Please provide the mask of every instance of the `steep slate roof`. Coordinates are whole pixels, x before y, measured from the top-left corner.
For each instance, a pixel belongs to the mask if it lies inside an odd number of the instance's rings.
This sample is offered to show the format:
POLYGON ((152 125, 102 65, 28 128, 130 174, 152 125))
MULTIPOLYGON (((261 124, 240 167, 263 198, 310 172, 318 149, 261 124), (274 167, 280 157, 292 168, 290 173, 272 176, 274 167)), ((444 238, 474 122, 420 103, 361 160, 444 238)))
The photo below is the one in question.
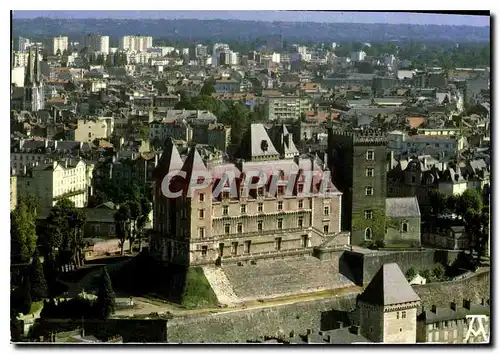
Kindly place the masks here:
POLYGON ((165 143, 165 148, 156 168, 153 172, 153 177, 157 179, 161 179, 171 171, 180 170, 182 167, 183 163, 178 150, 171 138, 168 138, 165 143))
POLYGON ((263 124, 252 124, 251 127, 250 137, 251 139, 251 156, 254 157, 275 155, 279 155, 270 138, 263 124), (265 141, 265 149, 264 151, 263 149, 265 141))
POLYGON ((418 202, 417 197, 407 197, 403 198, 386 198, 386 216, 393 217, 416 217, 421 215, 418 202))
POLYGON ((409 284, 401 270, 396 263, 387 263, 382 266, 373 278, 367 287, 358 299, 368 304, 386 306, 411 302, 420 301, 420 299, 409 284))

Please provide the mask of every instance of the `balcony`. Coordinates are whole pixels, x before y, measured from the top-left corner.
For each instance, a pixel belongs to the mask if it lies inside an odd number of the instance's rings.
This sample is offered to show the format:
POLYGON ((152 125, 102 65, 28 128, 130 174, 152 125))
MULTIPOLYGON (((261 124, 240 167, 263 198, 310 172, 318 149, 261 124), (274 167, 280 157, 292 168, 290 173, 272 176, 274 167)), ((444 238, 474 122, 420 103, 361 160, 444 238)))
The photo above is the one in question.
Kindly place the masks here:
POLYGON ((64 194, 54 197, 53 198, 54 201, 58 201, 62 199, 69 198, 82 194, 86 194, 86 190, 84 189, 79 189, 81 190, 76 190, 64 193, 64 194))

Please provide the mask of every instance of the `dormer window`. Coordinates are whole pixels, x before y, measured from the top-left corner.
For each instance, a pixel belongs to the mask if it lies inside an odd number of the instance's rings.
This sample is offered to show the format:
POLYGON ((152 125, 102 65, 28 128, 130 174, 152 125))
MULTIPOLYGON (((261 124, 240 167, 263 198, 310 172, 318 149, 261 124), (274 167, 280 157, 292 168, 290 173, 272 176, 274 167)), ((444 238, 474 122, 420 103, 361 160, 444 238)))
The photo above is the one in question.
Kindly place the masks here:
POLYGON ((268 150, 269 146, 267 140, 262 140, 261 143, 261 150, 265 152, 268 150))

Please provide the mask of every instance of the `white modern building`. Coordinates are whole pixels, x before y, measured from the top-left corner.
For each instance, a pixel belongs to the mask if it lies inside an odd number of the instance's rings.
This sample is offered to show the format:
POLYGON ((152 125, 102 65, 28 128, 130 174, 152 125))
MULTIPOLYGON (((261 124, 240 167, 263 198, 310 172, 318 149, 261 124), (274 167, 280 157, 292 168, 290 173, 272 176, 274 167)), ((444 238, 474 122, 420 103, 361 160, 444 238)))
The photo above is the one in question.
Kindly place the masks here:
POLYGON ((52 55, 56 55, 59 53, 62 55, 64 51, 68 51, 68 37, 66 36, 60 36, 56 37, 53 37, 50 44, 50 54, 52 55))
POLYGON ((151 36, 125 36, 120 39, 119 46, 121 50, 127 51, 132 51, 139 52, 146 51, 153 46, 153 41, 151 36))
POLYGON ((105 36, 93 34, 89 34, 91 35, 86 36, 83 41, 83 46, 88 48, 88 51, 92 53, 95 52, 103 53, 105 54, 109 54, 109 36, 105 36))

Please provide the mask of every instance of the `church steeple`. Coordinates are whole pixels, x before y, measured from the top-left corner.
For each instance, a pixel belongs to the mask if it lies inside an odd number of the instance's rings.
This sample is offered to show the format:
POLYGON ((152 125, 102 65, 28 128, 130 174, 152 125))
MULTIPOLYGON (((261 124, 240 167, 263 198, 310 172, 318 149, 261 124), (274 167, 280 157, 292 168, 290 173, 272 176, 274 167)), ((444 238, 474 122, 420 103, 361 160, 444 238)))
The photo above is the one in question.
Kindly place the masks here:
POLYGON ((40 73, 40 66, 38 52, 38 46, 34 46, 36 47, 29 48, 28 59, 28 64, 26 68, 25 74, 24 87, 31 86, 36 86, 40 85, 41 78, 40 73))

